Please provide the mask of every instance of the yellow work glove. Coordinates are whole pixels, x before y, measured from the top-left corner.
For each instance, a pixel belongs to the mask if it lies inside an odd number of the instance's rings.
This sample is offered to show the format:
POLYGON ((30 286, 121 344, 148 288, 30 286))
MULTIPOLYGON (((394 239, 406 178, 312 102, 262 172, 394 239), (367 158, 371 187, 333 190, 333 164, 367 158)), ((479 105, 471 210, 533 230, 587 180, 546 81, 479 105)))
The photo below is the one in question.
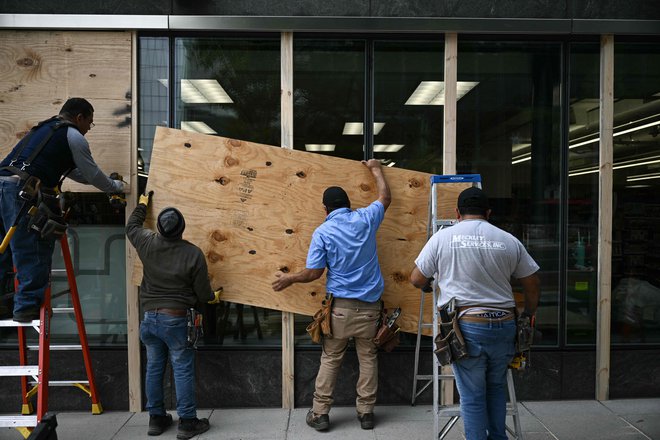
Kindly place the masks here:
POLYGON ((147 207, 148 206, 150 202, 154 192, 153 191, 149 191, 149 193, 140 195, 139 200, 139 204, 142 204, 146 206, 147 207))
POLYGON ((218 304, 220 301, 220 297, 223 292, 223 288, 221 286, 220 288, 214 291, 214 297, 212 300, 208 301, 208 304, 218 304))

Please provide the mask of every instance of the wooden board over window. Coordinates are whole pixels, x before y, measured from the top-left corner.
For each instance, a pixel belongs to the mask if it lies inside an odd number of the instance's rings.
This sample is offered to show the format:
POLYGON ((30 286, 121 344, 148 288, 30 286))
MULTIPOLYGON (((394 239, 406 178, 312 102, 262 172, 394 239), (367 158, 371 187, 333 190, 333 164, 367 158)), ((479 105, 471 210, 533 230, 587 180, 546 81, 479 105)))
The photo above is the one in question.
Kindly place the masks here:
MULTIPOLYGON (((369 170, 361 162, 160 127, 156 131, 148 187, 155 192, 146 224, 154 229, 156 215, 166 206, 174 206, 181 210, 186 220, 184 238, 198 245, 206 255, 212 287, 225 289, 222 300, 309 315, 317 310, 325 293, 325 275, 314 283, 294 285, 281 292, 274 292, 270 287, 278 270, 296 272, 304 269, 307 252, 313 230, 325 219, 321 193, 329 186, 338 185, 346 189, 354 209, 366 206, 378 198, 375 183, 369 170)), ((387 308, 402 307, 400 324, 405 331, 416 332, 419 312, 420 291, 412 286, 408 280, 416 258, 426 241, 430 174, 394 168, 383 168, 392 192, 392 202, 377 235, 379 260, 385 281, 384 300, 387 308)), ((452 192, 443 192, 441 199, 445 216, 453 216, 457 195, 465 186, 456 183, 452 192)), ((139 264, 132 279, 139 285, 141 277, 139 264)), ((425 308, 430 322, 430 302, 425 308)))
MULTIPOLYGON (((65 101, 71 97, 82 97, 90 101, 95 110, 94 117, 95 126, 86 135, 95 161, 106 174, 117 172, 125 176, 130 175, 131 121, 131 36, 130 32, 16 31, 0 31, 0 153, 4 158, 25 133, 38 122, 57 114, 65 101)), ((94 187, 67 180, 63 189, 74 191, 97 191, 94 187)))

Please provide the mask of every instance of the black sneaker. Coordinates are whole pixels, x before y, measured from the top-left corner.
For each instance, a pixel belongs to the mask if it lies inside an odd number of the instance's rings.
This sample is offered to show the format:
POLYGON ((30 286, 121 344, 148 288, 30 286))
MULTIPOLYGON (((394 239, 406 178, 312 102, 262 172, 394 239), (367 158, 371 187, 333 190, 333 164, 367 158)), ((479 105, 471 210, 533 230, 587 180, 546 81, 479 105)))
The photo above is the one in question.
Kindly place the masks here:
POLYGON ((323 414, 317 415, 312 411, 314 410, 310 409, 307 414, 306 419, 306 423, 311 427, 318 431, 323 431, 329 429, 329 418, 328 414, 323 414))
POLYGON ((148 436, 156 436, 161 434, 172 424, 173 420, 171 414, 167 414, 163 415, 150 415, 149 421, 148 436))
POLYGON ((210 426, 208 419, 204 418, 201 419, 195 418, 190 419, 182 418, 179 419, 179 423, 177 435, 177 439, 182 440, 189 439, 197 435, 205 432, 209 430, 210 426))
POLYGON ((364 413, 366 414, 361 414, 363 415, 358 414, 358 420, 360 421, 361 427, 361 428, 366 430, 370 430, 374 428, 374 414, 372 413, 364 413))
POLYGON ((38 307, 31 307, 18 312, 14 311, 13 316, 13 321, 24 323, 31 322, 31 321, 40 319, 40 311, 38 307))

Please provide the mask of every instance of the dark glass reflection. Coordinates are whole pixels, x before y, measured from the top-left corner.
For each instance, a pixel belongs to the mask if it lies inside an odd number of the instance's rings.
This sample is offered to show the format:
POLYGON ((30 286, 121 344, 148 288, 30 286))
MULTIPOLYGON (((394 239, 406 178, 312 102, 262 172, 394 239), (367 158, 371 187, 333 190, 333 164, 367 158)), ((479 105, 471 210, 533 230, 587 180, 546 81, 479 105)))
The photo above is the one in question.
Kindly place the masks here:
POLYGON ((376 41, 374 51, 374 122, 382 125, 376 125, 374 132, 374 157, 382 160, 385 165, 432 173, 441 174, 443 169, 442 159, 444 88, 444 40, 438 39, 434 41, 376 41))
MULTIPOLYGON (((491 199, 493 210, 491 222, 518 237, 541 267, 542 295, 537 317, 537 327, 542 333, 542 344, 558 344, 559 261, 560 101, 560 43, 459 41, 457 81, 477 84, 457 101, 457 173, 481 173, 484 189, 491 199)), ((519 291, 519 287, 514 285, 514 292, 519 291)))

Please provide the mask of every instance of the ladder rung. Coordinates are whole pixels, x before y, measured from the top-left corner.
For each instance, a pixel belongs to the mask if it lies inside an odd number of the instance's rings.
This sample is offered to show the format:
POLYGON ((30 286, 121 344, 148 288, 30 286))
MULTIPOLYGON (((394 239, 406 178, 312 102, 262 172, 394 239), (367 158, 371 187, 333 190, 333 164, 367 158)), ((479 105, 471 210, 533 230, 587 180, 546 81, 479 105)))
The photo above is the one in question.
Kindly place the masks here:
POLYGON ((3 320, 0 320, 0 327, 24 327, 39 326, 40 322, 40 320, 39 319, 24 323, 20 322, 13 321, 12 319, 7 319, 3 320))
MULTIPOLYGON (((79 384, 89 386, 89 381, 87 380, 49 380, 48 383, 49 386, 71 386, 75 384, 79 384)), ((30 385, 35 385, 39 383, 35 381, 29 381, 30 385)))
POLYGON ((18 415, 20 416, 0 416, 0 427, 33 427, 37 426, 37 416, 35 415, 24 416, 18 415))
MULTIPOLYGON (((51 351, 65 351, 82 350, 82 346, 80 345, 55 344, 51 344, 49 347, 51 351)), ((40 346, 36 345, 29 345, 26 347, 30 350, 34 351, 38 351, 40 346)))
POLYGON ((26 365, 24 366, 0 366, 0 376, 33 376, 38 374, 39 370, 38 365, 26 365))
POLYGON ((422 328, 432 328, 433 326, 433 324, 431 323, 423 323, 421 324, 422 328))
POLYGON ((62 314, 75 312, 73 307, 60 307, 58 308, 53 308, 52 311, 55 314, 62 314))
POLYGON ((433 376, 431 375, 417 375, 415 376, 417 380, 429 380, 429 381, 433 379, 433 376))
POLYGON ((65 268, 63 269, 51 269, 51 273, 66 273, 66 269, 65 268))
POLYGON ((460 405, 453 405, 449 406, 439 407, 438 411, 438 415, 441 417, 449 417, 460 416, 460 405))

